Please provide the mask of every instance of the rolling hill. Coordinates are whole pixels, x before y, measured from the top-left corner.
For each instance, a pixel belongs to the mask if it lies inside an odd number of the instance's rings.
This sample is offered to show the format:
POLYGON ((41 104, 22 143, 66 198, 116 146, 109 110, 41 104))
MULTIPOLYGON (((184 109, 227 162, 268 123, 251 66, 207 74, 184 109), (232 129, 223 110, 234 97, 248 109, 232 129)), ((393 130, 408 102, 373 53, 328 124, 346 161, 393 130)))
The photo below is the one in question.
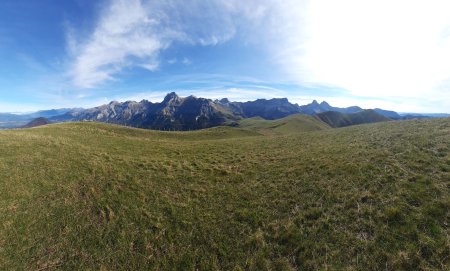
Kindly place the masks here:
POLYGON ((5 270, 448 270, 450 266, 450 186, 450 119, 443 119, 385 122, 330 130, 318 120, 298 115, 276 122, 254 119, 240 123, 241 127, 221 127, 189 132, 151 131, 101 123, 69 123, 48 125, 31 129, 0 131, 0 236, 0 269, 5 270))
POLYGON ((320 113, 316 115, 316 118, 326 123, 330 126, 334 128, 344 127, 354 125, 371 123, 389 121, 393 120, 378 113, 374 110, 363 110, 363 111, 351 114, 347 114, 339 112, 331 111, 320 113))
POLYGON ((327 124, 313 117, 307 115, 297 114, 280 119, 276 120, 267 120, 259 117, 253 118, 244 119, 238 122, 237 127, 250 130, 255 131, 259 133, 267 135, 272 134, 282 135, 291 134, 296 134, 302 132, 318 131, 327 129, 331 128, 327 124))

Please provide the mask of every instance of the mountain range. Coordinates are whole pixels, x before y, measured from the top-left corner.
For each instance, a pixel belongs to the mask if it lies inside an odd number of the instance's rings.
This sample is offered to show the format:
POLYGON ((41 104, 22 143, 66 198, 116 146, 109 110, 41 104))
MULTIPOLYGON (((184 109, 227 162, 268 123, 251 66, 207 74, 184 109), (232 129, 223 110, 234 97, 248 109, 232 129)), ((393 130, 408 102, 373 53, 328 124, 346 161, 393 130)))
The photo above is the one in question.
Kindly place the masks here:
MULTIPOLYGON (((316 100, 310 104, 302 106, 291 103, 285 98, 266 99, 244 102, 232 102, 225 98, 220 100, 214 100, 190 96, 182 98, 173 92, 167 95, 161 103, 153 103, 146 100, 139 102, 128 101, 123 103, 115 102, 82 111, 69 111, 62 115, 50 117, 50 121, 54 122, 77 121, 98 121, 148 129, 167 130, 193 130, 223 125, 234 125, 243 119, 258 117, 269 120, 279 119, 296 114, 315 115, 326 112, 338 112, 342 118, 347 120, 352 119, 352 115, 366 110, 356 106, 345 108, 332 107, 326 101, 319 104, 316 100)), ((379 116, 367 120, 363 118, 355 123, 362 123, 402 118, 395 112, 378 109, 372 112, 371 116, 375 115, 379 116)), ((330 125, 338 127, 345 125, 351 125, 353 121, 345 121, 330 125)))
POLYGON ((341 127, 350 125, 382 121, 427 117, 422 115, 414 114, 403 116, 396 112, 380 109, 365 110, 357 106, 353 106, 344 108, 334 107, 324 101, 319 103, 315 100, 309 104, 300 106, 289 102, 287 98, 261 99, 245 102, 232 102, 227 99, 214 100, 192 96, 182 97, 173 92, 166 95, 162 102, 156 103, 145 100, 139 102, 131 101, 121 102, 113 101, 108 104, 88 109, 61 109, 42 111, 30 114, 18 115, 5 113, 0 115, 0 128, 7 128, 22 127, 36 118, 44 118, 53 123, 57 122, 80 121, 97 121, 147 129, 164 130, 194 130, 223 125, 235 125, 243 119, 258 117, 269 120, 274 120, 297 114, 301 114, 313 116, 333 127, 341 127))

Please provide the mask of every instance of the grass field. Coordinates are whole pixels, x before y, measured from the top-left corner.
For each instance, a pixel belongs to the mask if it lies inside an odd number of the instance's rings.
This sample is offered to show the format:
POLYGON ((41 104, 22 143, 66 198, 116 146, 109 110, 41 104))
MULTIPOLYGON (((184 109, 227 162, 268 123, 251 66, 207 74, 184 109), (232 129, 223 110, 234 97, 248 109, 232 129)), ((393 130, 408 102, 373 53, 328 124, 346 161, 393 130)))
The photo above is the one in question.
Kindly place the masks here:
POLYGON ((418 270, 450 270, 450 119, 437 119, 381 123, 337 129, 303 129, 304 125, 292 124, 276 126, 248 123, 238 128, 224 127, 192 132, 156 132, 95 123, 79 123, 59 124, 24 130, 0 131, 0 270, 418 270))

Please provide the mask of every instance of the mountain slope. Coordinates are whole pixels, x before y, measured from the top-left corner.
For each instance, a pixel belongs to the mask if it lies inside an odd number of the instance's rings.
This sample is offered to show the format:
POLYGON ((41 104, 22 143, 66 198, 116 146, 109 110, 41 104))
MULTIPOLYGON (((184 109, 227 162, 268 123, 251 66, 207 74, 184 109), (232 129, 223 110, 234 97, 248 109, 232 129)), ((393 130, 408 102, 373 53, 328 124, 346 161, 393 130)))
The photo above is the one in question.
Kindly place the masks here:
POLYGON ((30 128, 37 127, 49 124, 52 123, 49 120, 43 117, 40 117, 33 120, 27 124, 22 127, 23 128, 30 128))
POLYGON ((315 99, 311 104, 304 105, 299 107, 301 112, 305 114, 311 115, 315 115, 316 114, 330 111, 334 111, 344 113, 354 113, 359 112, 364 110, 358 106, 354 106, 345 108, 334 107, 330 106, 327 102, 323 101, 323 102, 319 104, 315 99))
POLYGON ((247 118, 257 117, 261 117, 265 119, 270 120, 279 119, 291 115, 295 114, 300 113, 299 106, 295 104, 291 104, 285 97, 281 99, 269 99, 271 100, 260 99, 243 103, 232 103, 238 106, 242 109, 243 116, 247 118))
POLYGON ((402 119, 402 116, 396 112, 387 110, 384 110, 379 108, 375 108, 374 111, 379 114, 386 117, 391 119, 393 120, 397 120, 402 119))
POLYGON ((365 110, 360 112, 349 114, 331 111, 317 114, 316 117, 317 118, 331 126, 331 127, 336 128, 354 125, 372 123, 379 122, 390 121, 391 119, 379 114, 373 110, 365 110))
POLYGON ((450 266, 449 252, 450 162, 450 119, 390 122, 279 136, 263 136, 240 129, 223 127, 190 132, 160 132, 96 123, 55 124, 31 129, 0 131, 0 195, 0 269, 7 270, 338 270, 448 270, 450 266))

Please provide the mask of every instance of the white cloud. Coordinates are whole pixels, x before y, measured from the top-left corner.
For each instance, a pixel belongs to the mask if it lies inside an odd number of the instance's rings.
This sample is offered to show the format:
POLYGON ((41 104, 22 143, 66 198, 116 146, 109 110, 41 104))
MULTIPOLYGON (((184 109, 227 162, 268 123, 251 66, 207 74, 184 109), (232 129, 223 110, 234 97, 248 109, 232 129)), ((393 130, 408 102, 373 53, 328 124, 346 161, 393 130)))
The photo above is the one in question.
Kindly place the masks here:
POLYGON ((174 59, 170 59, 166 62, 171 65, 178 63, 177 62, 179 61, 175 58, 174 59))
POLYGON ((133 61, 137 60, 138 65, 154 71, 157 66, 157 52, 169 45, 170 41, 166 36, 155 36, 154 32, 157 27, 157 22, 148 17, 140 1, 138 0, 114 0, 111 5, 104 13, 91 37, 81 44, 75 44, 71 41, 71 48, 74 48, 75 60, 72 67, 71 72, 75 85, 82 88, 89 88, 107 80, 112 80, 114 74, 120 71, 125 67, 137 64, 133 61), (131 57, 137 58, 131 61, 131 57))
POLYGON ((192 61, 189 59, 185 57, 186 58, 183 58, 182 62, 184 65, 188 65, 192 64, 192 61))
MULTIPOLYGON (((68 48, 74 59, 69 72, 75 86, 82 88, 92 88, 106 81, 115 79, 115 75, 128 67, 142 67, 151 71, 157 70, 159 66, 159 55, 161 51, 167 48, 175 41, 188 44, 206 46, 213 46, 228 41, 235 36, 238 24, 243 20, 247 21, 260 19, 265 10, 261 6, 250 16, 249 6, 244 4, 242 8, 233 1, 218 0, 189 2, 180 0, 156 1, 134 0, 109 0, 110 5, 102 12, 94 31, 88 38, 77 40, 73 28, 68 30, 67 37, 68 48), (236 15, 243 19, 238 21, 234 19, 236 15)), ((184 58, 181 62, 186 65, 192 63, 188 58, 184 58)), ((172 59, 168 63, 175 63, 172 59)))

